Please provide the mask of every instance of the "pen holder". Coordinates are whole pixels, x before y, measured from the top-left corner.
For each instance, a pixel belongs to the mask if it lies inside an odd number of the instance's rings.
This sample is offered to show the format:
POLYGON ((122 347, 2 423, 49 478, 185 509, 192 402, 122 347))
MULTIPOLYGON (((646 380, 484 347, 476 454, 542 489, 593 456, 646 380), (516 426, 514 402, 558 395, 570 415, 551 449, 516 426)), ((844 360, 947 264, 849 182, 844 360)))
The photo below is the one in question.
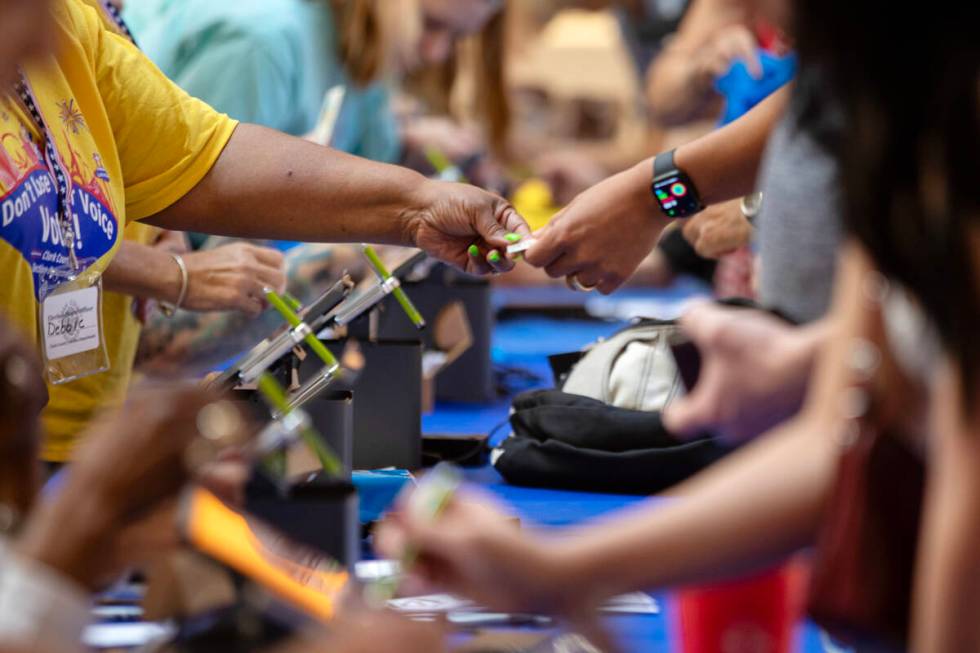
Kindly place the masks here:
POLYGON ((246 488, 246 511, 270 525, 298 544, 309 546, 325 553, 350 569, 358 561, 360 552, 360 533, 356 490, 349 480, 332 478, 320 471, 305 478, 292 481, 283 486, 274 483, 262 471, 254 473, 246 488))
POLYGON ((463 273, 443 264, 437 264, 424 279, 417 281, 404 281, 403 286, 430 327, 419 333, 391 297, 387 297, 372 315, 373 326, 368 320, 361 320, 351 325, 351 335, 361 340, 373 336, 380 340, 401 340, 420 337, 426 349, 439 349, 435 341, 437 317, 449 304, 461 302, 465 310, 472 341, 462 354, 438 373, 435 379, 435 395, 437 400, 473 403, 485 403, 496 399, 491 358, 491 341, 494 317, 491 299, 491 284, 485 279, 463 273))
MULTIPOLYGON (((353 396, 350 391, 337 388, 325 392, 308 403, 304 409, 311 419, 313 426, 324 439, 326 445, 339 458, 344 470, 344 478, 349 480, 353 466, 353 396)), ((287 452, 287 475, 293 477, 319 470, 320 466, 313 453, 301 442, 297 442, 287 452)), ((266 404, 255 390, 233 390, 232 398, 245 403, 257 422, 267 422, 270 418, 270 412, 266 404)))
MULTIPOLYGON (((342 379, 335 382, 337 391, 353 391, 352 429, 353 433, 352 464, 354 469, 375 469, 389 467, 415 470, 421 466, 421 372, 422 346, 416 335, 415 339, 358 343, 364 358, 364 367, 349 387, 342 379)), ((299 368, 300 382, 304 381, 321 369, 323 364, 308 357, 299 368)), ((344 341, 324 341, 328 348, 338 357, 343 348, 344 341)), ((317 410, 311 407, 307 410, 312 416, 317 410)))

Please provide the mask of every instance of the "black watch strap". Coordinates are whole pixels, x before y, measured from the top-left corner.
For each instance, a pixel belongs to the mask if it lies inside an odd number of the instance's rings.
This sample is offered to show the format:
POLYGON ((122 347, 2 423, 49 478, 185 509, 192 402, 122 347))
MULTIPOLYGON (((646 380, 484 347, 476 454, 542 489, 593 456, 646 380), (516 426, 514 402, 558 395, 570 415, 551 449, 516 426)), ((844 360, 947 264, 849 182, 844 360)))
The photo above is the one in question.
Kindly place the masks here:
POLYGON ((673 172, 676 168, 674 161, 674 149, 661 153, 655 156, 653 164, 653 178, 656 179, 663 175, 673 172))

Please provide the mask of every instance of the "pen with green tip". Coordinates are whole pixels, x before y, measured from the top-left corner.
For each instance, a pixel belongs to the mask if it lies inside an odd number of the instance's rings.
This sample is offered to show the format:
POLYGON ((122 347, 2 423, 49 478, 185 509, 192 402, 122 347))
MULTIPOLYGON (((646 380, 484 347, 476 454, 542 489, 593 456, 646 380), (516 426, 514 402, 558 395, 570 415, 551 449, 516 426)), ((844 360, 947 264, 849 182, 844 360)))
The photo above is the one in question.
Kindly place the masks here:
POLYGON ((258 378, 257 388, 260 394, 279 416, 273 423, 266 427, 257 439, 257 446, 261 452, 279 451, 297 438, 301 439, 316 457, 325 471, 332 476, 341 476, 344 472, 343 465, 312 425, 307 414, 301 410, 291 409, 286 391, 272 375, 266 372, 258 378))
POLYGON ((392 284, 391 293, 398 302, 412 323, 419 329, 424 328, 426 324, 425 320, 400 286, 397 279, 392 276, 372 246, 363 244, 363 251, 372 268, 382 284, 392 284))
MULTIPOLYGON (((292 397, 285 397, 280 406, 274 406, 278 416, 286 416, 292 411, 300 408, 324 391, 336 378, 340 370, 340 363, 336 358, 308 327, 303 334, 303 341, 309 348, 324 364, 322 370, 306 381, 296 392, 292 397)), ((301 318, 288 306, 286 301, 272 290, 266 290, 266 296, 268 301, 294 329, 301 328, 304 324, 301 318)))
POLYGON ((469 183, 469 181, 461 169, 457 166, 447 157, 443 151, 432 146, 424 148, 424 155, 426 159, 440 177, 445 179, 448 175, 452 175, 451 181, 458 181, 462 183, 469 183))
MULTIPOLYGON (((290 326, 294 328, 299 327, 303 324, 302 320, 285 299, 272 290, 266 289, 265 293, 267 300, 282 316, 290 326)), ((327 367, 339 367, 338 361, 310 329, 303 336, 303 341, 323 362, 327 367)))
POLYGON ((289 329, 261 342, 237 361, 223 373, 209 383, 212 388, 229 389, 241 384, 247 384, 255 382, 260 374, 270 368, 295 347, 304 343, 307 335, 316 333, 320 326, 330 318, 326 315, 345 299, 354 285, 349 276, 345 275, 340 280, 307 307, 302 319, 299 323, 294 317, 302 307, 298 299, 285 292, 281 297, 289 310, 285 313, 280 312, 289 324, 289 329))
MULTIPOLYGON (((456 466, 443 462, 424 475, 409 498, 406 508, 410 518, 430 523, 435 522, 449 505, 463 481, 462 474, 456 466)), ((377 581, 365 587, 365 598, 369 604, 379 608, 396 595, 400 581, 400 577, 389 577, 377 581)), ((399 563, 402 577, 409 572, 418 559, 419 551, 409 544, 403 551, 399 563)))

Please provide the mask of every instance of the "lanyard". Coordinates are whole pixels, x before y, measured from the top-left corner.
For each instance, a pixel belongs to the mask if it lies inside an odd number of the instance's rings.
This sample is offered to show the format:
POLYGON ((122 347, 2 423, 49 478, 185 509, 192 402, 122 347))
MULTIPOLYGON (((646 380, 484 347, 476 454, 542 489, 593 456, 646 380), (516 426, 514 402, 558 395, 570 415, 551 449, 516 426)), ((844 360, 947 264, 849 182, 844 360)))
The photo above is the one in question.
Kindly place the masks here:
POLYGON ((56 211, 63 244, 68 248, 69 260, 73 273, 80 271, 74 245, 76 236, 71 216, 71 200, 73 189, 70 175, 55 145, 53 136, 47 126, 27 77, 21 72, 16 88, 17 93, 42 136, 44 143, 44 161, 49 173, 56 181, 57 203, 56 211))
POLYGON ((100 4, 105 12, 124 36, 126 36, 135 46, 136 42, 134 36, 123 19, 117 7, 108 0, 99 0, 100 4))
MULTIPOLYGON (((71 178, 55 144, 54 139, 41 112, 34 92, 26 76, 21 70, 19 81, 16 86, 16 91, 28 113, 44 140, 44 160, 49 173, 56 180, 58 225, 61 232, 63 244, 68 248, 70 266, 73 273, 78 273, 79 267, 75 246, 76 235, 71 215, 71 200, 73 189, 71 178)), ((114 23, 123 35, 135 45, 135 38, 122 18, 117 8, 108 0, 99 0, 101 6, 106 14, 114 23)))

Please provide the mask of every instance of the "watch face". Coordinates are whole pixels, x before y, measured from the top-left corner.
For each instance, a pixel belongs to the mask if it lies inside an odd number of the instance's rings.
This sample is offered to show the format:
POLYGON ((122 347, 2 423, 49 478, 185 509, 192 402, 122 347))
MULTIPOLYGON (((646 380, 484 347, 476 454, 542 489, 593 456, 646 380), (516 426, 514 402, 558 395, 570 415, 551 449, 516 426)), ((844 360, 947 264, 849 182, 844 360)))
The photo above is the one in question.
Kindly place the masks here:
POLYGON ((690 182, 685 176, 678 174, 673 174, 655 181, 653 185, 653 192, 665 215, 669 217, 684 217, 698 212, 701 208, 699 200, 690 182))

